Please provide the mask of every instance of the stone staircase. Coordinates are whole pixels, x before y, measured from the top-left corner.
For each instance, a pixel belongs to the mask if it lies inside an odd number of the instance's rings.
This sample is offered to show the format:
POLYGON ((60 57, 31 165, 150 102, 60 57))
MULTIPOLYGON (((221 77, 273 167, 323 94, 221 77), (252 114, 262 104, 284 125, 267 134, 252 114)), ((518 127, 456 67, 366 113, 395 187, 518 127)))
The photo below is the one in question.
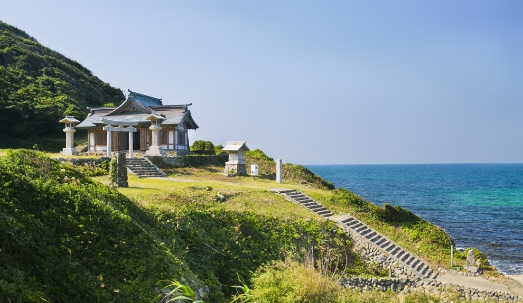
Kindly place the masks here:
POLYGON ((430 279, 435 279, 439 273, 433 271, 428 264, 407 251, 370 227, 350 215, 344 215, 338 222, 349 229, 349 233, 371 243, 384 254, 389 256, 404 264, 404 267, 408 268, 413 273, 421 278, 430 279))
POLYGON ((145 159, 141 158, 132 158, 134 159, 127 158, 126 160, 127 164, 127 168, 129 172, 141 178, 148 177, 166 177, 165 173, 162 171, 155 165, 145 159))
POLYGON ((362 246, 366 247, 367 251, 371 246, 374 251, 379 251, 380 254, 395 262, 392 263, 400 264, 408 276, 416 276, 423 279, 435 279, 439 273, 433 271, 429 265, 393 242, 370 227, 350 215, 345 215, 335 218, 331 211, 302 193, 295 190, 285 189, 272 189, 273 192, 284 195, 285 198, 299 205, 303 206, 320 215, 335 221, 355 240, 362 246))
POLYGON ((272 191, 279 194, 283 194, 285 198, 314 212, 315 213, 324 217, 329 217, 333 215, 331 211, 319 203, 313 200, 309 197, 302 193, 295 190, 283 189, 273 189, 272 191))

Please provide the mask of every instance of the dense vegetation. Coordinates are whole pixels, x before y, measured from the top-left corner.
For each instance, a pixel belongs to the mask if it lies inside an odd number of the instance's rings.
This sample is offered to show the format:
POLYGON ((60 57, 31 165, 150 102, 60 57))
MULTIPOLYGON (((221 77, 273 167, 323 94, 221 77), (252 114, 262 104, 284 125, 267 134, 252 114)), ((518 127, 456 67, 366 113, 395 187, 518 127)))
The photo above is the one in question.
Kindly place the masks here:
POLYGON ((87 178, 80 172, 70 166, 61 164, 38 153, 25 151, 12 152, 0 162, 0 244, 0 297, 15 302, 40 302, 44 299, 50 302, 75 302, 79 295, 84 302, 132 301, 141 302, 155 296, 151 291, 159 280, 183 276, 192 281, 198 281, 175 255, 163 246, 144 228, 155 223, 154 218, 138 208, 123 195, 87 178))
POLYGON ((95 76, 85 67, 42 45, 38 41, 21 30, 0 21, 0 134, 4 137, 11 137, 11 140, 0 140, 0 147, 27 147, 36 143, 41 147, 48 150, 54 150, 62 148, 65 137, 62 131, 63 125, 57 122, 66 115, 73 115, 80 120, 84 119, 88 113, 87 106, 93 107, 119 103, 125 98, 119 89, 112 87, 95 76))

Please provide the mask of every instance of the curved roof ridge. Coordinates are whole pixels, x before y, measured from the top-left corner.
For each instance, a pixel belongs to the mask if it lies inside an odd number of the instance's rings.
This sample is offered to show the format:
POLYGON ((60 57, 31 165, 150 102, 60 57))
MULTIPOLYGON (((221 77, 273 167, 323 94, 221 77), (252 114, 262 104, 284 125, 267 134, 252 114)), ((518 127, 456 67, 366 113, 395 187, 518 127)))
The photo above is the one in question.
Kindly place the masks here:
POLYGON ((148 106, 157 105, 163 105, 162 100, 161 98, 157 98, 143 94, 131 91, 132 90, 128 89, 129 93, 129 97, 132 96, 139 100, 142 104, 143 103, 148 106))

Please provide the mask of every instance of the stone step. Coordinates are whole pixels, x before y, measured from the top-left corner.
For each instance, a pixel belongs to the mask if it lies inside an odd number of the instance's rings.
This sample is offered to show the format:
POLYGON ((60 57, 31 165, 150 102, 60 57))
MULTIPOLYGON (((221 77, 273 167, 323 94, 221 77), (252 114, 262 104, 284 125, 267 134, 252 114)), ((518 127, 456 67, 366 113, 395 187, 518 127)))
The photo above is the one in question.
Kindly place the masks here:
POLYGON ((148 177, 163 177, 166 175, 159 168, 145 160, 146 159, 140 159, 135 158, 131 159, 127 159, 127 168, 134 174, 141 178, 148 177))
POLYGON ((357 222, 356 224, 349 226, 351 229, 355 230, 361 227, 362 226, 364 225, 360 222, 357 222))
POLYGON ((348 218, 344 220, 341 221, 342 224, 350 224, 350 223, 355 221, 355 218, 354 220, 351 216, 350 218, 348 218))
POLYGON ((376 231, 375 231, 371 229, 369 229, 371 232, 365 235, 365 238, 369 239, 369 240, 376 236, 377 236, 377 235, 376 231))
POLYGON ((376 236, 368 237, 370 242, 376 243, 381 239, 383 238, 378 234, 374 235, 376 236))
POLYGON ((397 253, 402 250, 401 248, 396 246, 396 248, 391 251, 391 254, 394 256, 396 256, 397 253))
POLYGON ((386 239, 380 236, 380 239, 376 240, 378 241, 374 243, 379 247, 385 242, 386 242, 386 239))
POLYGON ((415 259, 411 265, 411 268, 415 269, 418 265, 419 264, 419 260, 417 259, 415 259))
POLYGON ((331 212, 327 210, 328 211, 315 212, 318 214, 324 216, 332 216, 332 213, 331 212))
POLYGON ((308 208, 312 210, 317 209, 322 209, 323 207, 323 209, 325 208, 321 205, 315 203, 315 204, 310 205, 306 206, 308 208))
POLYGON ((402 259, 403 254, 405 254, 405 250, 401 249, 403 250, 400 250, 396 256, 396 258, 400 259, 401 261, 402 259))
POLYGON ((355 220, 353 221, 352 221, 348 223, 346 223, 346 226, 350 227, 351 228, 352 228, 360 223, 360 222, 355 220))
POLYGON ((410 257, 411 257, 409 253, 406 253, 401 259, 402 262, 407 263, 407 259, 408 261, 410 257))
POLYGON ((420 272, 421 274, 422 275, 426 277, 426 276, 430 276, 432 272, 432 270, 427 266, 425 266, 423 270, 420 272))
POLYGON ((301 202, 299 201, 295 201, 297 202, 304 206, 316 205, 319 204, 311 200, 309 201, 305 201, 301 202))
POLYGON ((134 170, 152 170, 157 171, 157 169, 156 168, 147 166, 146 168, 146 166, 134 167, 128 166, 128 168, 130 168, 134 170))
POLYGON ((404 263, 406 264, 410 266, 411 266, 414 261, 416 260, 415 256, 410 256, 410 258, 404 263))
POLYGON ((385 248, 386 251, 390 253, 397 247, 393 242, 392 245, 389 246, 385 248))
POLYGON ((271 190, 276 193, 289 195, 297 193, 296 192, 296 191, 292 189, 274 189, 276 190, 271 190))
POLYGON ((393 245, 394 245, 394 244, 387 240, 387 241, 384 242, 380 247, 383 249, 385 249, 393 245))
POLYGON ((425 265, 422 261, 418 262, 421 263, 414 269, 419 272, 423 269, 423 268, 425 265))
POLYGON ((362 231, 360 234, 360 235, 364 236, 372 232, 372 230, 368 228, 367 229, 362 231))
POLYGON ((355 231, 359 233, 361 233, 363 231, 368 229, 368 227, 362 224, 363 225, 353 229, 355 230, 355 231))

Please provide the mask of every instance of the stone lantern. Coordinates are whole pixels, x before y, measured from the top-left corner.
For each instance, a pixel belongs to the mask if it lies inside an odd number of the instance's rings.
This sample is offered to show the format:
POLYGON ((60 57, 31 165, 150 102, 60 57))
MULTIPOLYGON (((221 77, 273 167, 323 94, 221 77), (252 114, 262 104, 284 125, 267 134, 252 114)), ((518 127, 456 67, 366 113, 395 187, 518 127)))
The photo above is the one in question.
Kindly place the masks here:
POLYGON ((74 134, 76 130, 74 126, 79 123, 81 122, 73 117, 75 116, 66 116, 66 117, 58 122, 63 123, 65 124, 65 128, 63 130, 66 134, 66 147, 62 150, 61 154, 64 155, 77 155, 78 153, 76 149, 74 147, 74 134))
POLYGON ((250 150, 246 145, 246 141, 228 141, 226 146, 221 150, 229 152, 229 161, 225 163, 226 165, 224 171, 224 175, 234 174, 246 176, 247 174, 246 165, 244 157, 244 152, 250 150))
POLYGON ((161 123, 161 121, 165 119, 164 117, 157 115, 152 115, 147 118, 146 119, 151 121, 151 125, 149 128, 152 132, 152 140, 151 145, 147 151, 146 154, 149 156, 165 156, 165 151, 159 146, 160 140, 160 132, 162 128, 161 123))

